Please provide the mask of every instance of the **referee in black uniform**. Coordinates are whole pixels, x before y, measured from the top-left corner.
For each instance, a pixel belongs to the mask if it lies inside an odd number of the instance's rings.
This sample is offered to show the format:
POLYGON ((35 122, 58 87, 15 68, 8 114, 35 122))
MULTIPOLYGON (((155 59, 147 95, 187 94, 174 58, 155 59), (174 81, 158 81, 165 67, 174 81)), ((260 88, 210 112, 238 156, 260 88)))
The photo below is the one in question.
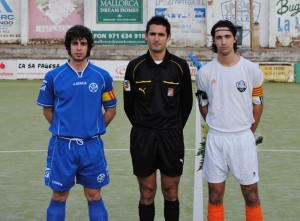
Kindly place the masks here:
POLYGON ((186 61, 170 53, 166 47, 171 38, 170 29, 170 23, 164 17, 154 16, 148 21, 145 34, 145 38, 148 44, 149 49, 147 53, 129 62, 126 71, 124 83, 124 108, 127 116, 132 125, 130 137, 130 149, 133 167, 133 171, 137 178, 140 190, 139 211, 139 216, 141 221, 153 221, 155 216, 155 211, 154 200, 157 188, 156 172, 159 168, 161 175, 161 188, 164 199, 164 212, 165 220, 172 221, 179 220, 179 212, 178 185, 183 171, 184 157, 184 148, 183 129, 187 121, 193 105, 192 89, 190 71, 186 61))

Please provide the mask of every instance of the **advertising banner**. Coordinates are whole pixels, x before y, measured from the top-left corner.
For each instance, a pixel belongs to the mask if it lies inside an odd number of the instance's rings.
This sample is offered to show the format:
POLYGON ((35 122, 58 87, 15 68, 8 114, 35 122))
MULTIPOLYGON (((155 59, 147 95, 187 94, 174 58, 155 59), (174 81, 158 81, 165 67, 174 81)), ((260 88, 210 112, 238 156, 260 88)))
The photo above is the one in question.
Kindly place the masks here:
POLYGON ((300 4, 299 0, 279 0, 275 1, 270 1, 270 8, 272 9, 270 15, 270 20, 269 18, 270 24, 269 29, 270 33, 269 38, 270 43, 270 47, 286 46, 290 46, 293 41, 293 38, 300 35, 300 4))
POLYGON ((21 5, 19 0, 1 0, 0 3, 0 43, 19 43, 21 38, 20 39, 21 27, 21 5))
POLYGON ((145 45, 146 43, 145 39, 144 38, 144 31, 93 31, 93 35, 95 40, 95 44, 102 45, 145 45))
POLYGON ((92 63, 108 71, 115 81, 123 81, 124 79, 125 74, 127 66, 129 62, 129 61, 122 60, 116 61, 118 60, 102 60, 104 61, 98 60, 94 60, 96 61, 92 61, 92 63))
POLYGON ((71 27, 77 24, 82 25, 84 24, 83 20, 84 12, 83 4, 83 0, 29 0, 29 39, 63 39, 67 30, 71 27))
POLYGON ((264 81, 267 82, 286 82, 284 83, 290 82, 294 82, 294 75, 293 66, 292 64, 288 64, 268 63, 260 63, 259 65, 264 75, 264 81))
POLYGON ((147 19, 147 10, 144 9, 147 8, 147 0, 95 0, 92 4, 92 8, 96 8, 95 23, 92 24, 93 35, 96 45, 139 45, 145 45, 144 32, 146 27, 147 19))
POLYGON ((132 23, 143 23, 143 0, 138 0, 124 1, 97 0, 97 23, 118 23, 116 24, 125 23, 127 24, 132 23))
POLYGON ((0 79, 14 80, 17 79, 16 70, 16 60, 1 60, 0 58, 0 79))
POLYGON ((20 79, 43 79, 45 74, 49 71, 57 67, 58 67, 66 62, 66 60, 17 60, 17 65, 16 63, 17 69, 17 78, 20 79))
POLYGON ((149 18, 154 15, 163 16, 168 19, 171 24, 171 31, 172 37, 171 41, 169 45, 177 47, 192 47, 197 46, 202 47, 206 45, 206 4, 207 0, 187 1, 174 1, 157 0, 153 1, 149 1, 148 6, 148 12, 149 18))
MULTIPOLYGON (((66 59, 50 60, 38 60, 21 59, 17 60, 0 60, 0 79, 10 79, 14 80, 19 79, 43 79, 46 73, 51 70, 61 65, 68 61, 66 59)), ((130 61, 122 60, 89 60, 94 64, 104 69, 109 72, 112 77, 114 81, 123 81, 128 63, 130 61)), ((197 72, 197 68, 192 62, 188 61, 188 64, 190 69, 191 79, 194 80, 197 72)))
MULTIPOLYGON (((108 71, 115 81, 123 81, 124 79, 125 74, 127 66, 129 62, 130 61, 120 60, 96 60, 91 62, 98 66, 108 71)), ((191 77, 192 80, 195 80, 195 77, 197 72, 197 68, 192 62, 188 62, 188 64, 190 69, 191 77)))

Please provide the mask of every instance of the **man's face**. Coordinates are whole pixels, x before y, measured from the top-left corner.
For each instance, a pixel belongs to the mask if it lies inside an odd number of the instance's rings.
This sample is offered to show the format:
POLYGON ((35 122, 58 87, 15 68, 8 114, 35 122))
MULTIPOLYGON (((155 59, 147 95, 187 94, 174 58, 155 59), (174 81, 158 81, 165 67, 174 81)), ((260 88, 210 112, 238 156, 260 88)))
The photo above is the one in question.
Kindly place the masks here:
POLYGON ((224 27, 218 27, 220 28, 216 28, 215 32, 214 43, 216 45, 218 52, 218 54, 225 56, 233 52, 234 52, 234 43, 238 42, 237 41, 237 38, 233 36, 233 35, 229 29, 230 28, 224 27))
POLYGON ((166 48, 167 44, 170 40, 171 39, 171 35, 167 35, 166 28, 166 26, 153 24, 149 26, 149 30, 148 33, 145 33, 145 40, 147 41, 149 49, 153 52, 155 53, 159 53, 163 52, 166 48))
POLYGON ((82 39, 72 40, 70 45, 71 55, 71 59, 75 61, 76 62, 80 62, 86 59, 87 55, 88 47, 88 43, 86 39, 84 38, 80 38, 82 39))

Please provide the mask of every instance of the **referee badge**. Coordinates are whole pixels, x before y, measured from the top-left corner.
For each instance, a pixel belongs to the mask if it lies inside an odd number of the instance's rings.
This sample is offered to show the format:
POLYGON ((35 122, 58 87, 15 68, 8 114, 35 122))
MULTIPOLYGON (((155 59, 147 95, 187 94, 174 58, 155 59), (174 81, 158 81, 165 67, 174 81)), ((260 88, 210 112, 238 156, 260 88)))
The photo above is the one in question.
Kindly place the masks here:
POLYGON ((124 91, 131 91, 130 81, 128 80, 124 80, 124 91))
POLYGON ((172 88, 168 88, 168 92, 167 96, 172 97, 174 96, 174 89, 172 88))

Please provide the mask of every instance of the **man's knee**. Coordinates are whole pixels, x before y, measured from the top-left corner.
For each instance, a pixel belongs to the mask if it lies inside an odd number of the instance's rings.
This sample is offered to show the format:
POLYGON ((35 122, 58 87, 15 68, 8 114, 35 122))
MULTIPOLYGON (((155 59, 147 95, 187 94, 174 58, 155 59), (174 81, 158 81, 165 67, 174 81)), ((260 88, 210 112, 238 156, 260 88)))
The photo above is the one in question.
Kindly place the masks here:
POLYGON ((140 195, 140 203, 146 205, 152 204, 154 201, 154 200, 156 193, 157 186, 156 184, 156 180, 151 177, 152 176, 145 178, 138 178, 139 183, 140 195))
POLYGON ((215 184, 210 183, 208 184, 209 194, 209 202, 214 205, 219 205, 223 203, 223 199, 225 190, 225 182, 221 183, 215 184))
POLYGON ((176 201, 178 198, 178 188, 180 177, 168 177, 164 175, 163 174, 162 185, 162 192, 165 200, 170 201, 176 201))
POLYGON ((65 192, 63 192, 53 191, 52 199, 55 201, 60 202, 66 201, 69 194, 69 191, 65 192))
POLYGON ((101 189, 94 189, 86 188, 85 186, 84 191, 84 193, 87 200, 90 201, 99 201, 101 198, 101 189))
POLYGON ((258 193, 258 189, 256 184, 252 184, 254 185, 242 186, 242 191, 245 201, 246 205, 251 206, 255 206, 260 205, 260 202, 258 193))

